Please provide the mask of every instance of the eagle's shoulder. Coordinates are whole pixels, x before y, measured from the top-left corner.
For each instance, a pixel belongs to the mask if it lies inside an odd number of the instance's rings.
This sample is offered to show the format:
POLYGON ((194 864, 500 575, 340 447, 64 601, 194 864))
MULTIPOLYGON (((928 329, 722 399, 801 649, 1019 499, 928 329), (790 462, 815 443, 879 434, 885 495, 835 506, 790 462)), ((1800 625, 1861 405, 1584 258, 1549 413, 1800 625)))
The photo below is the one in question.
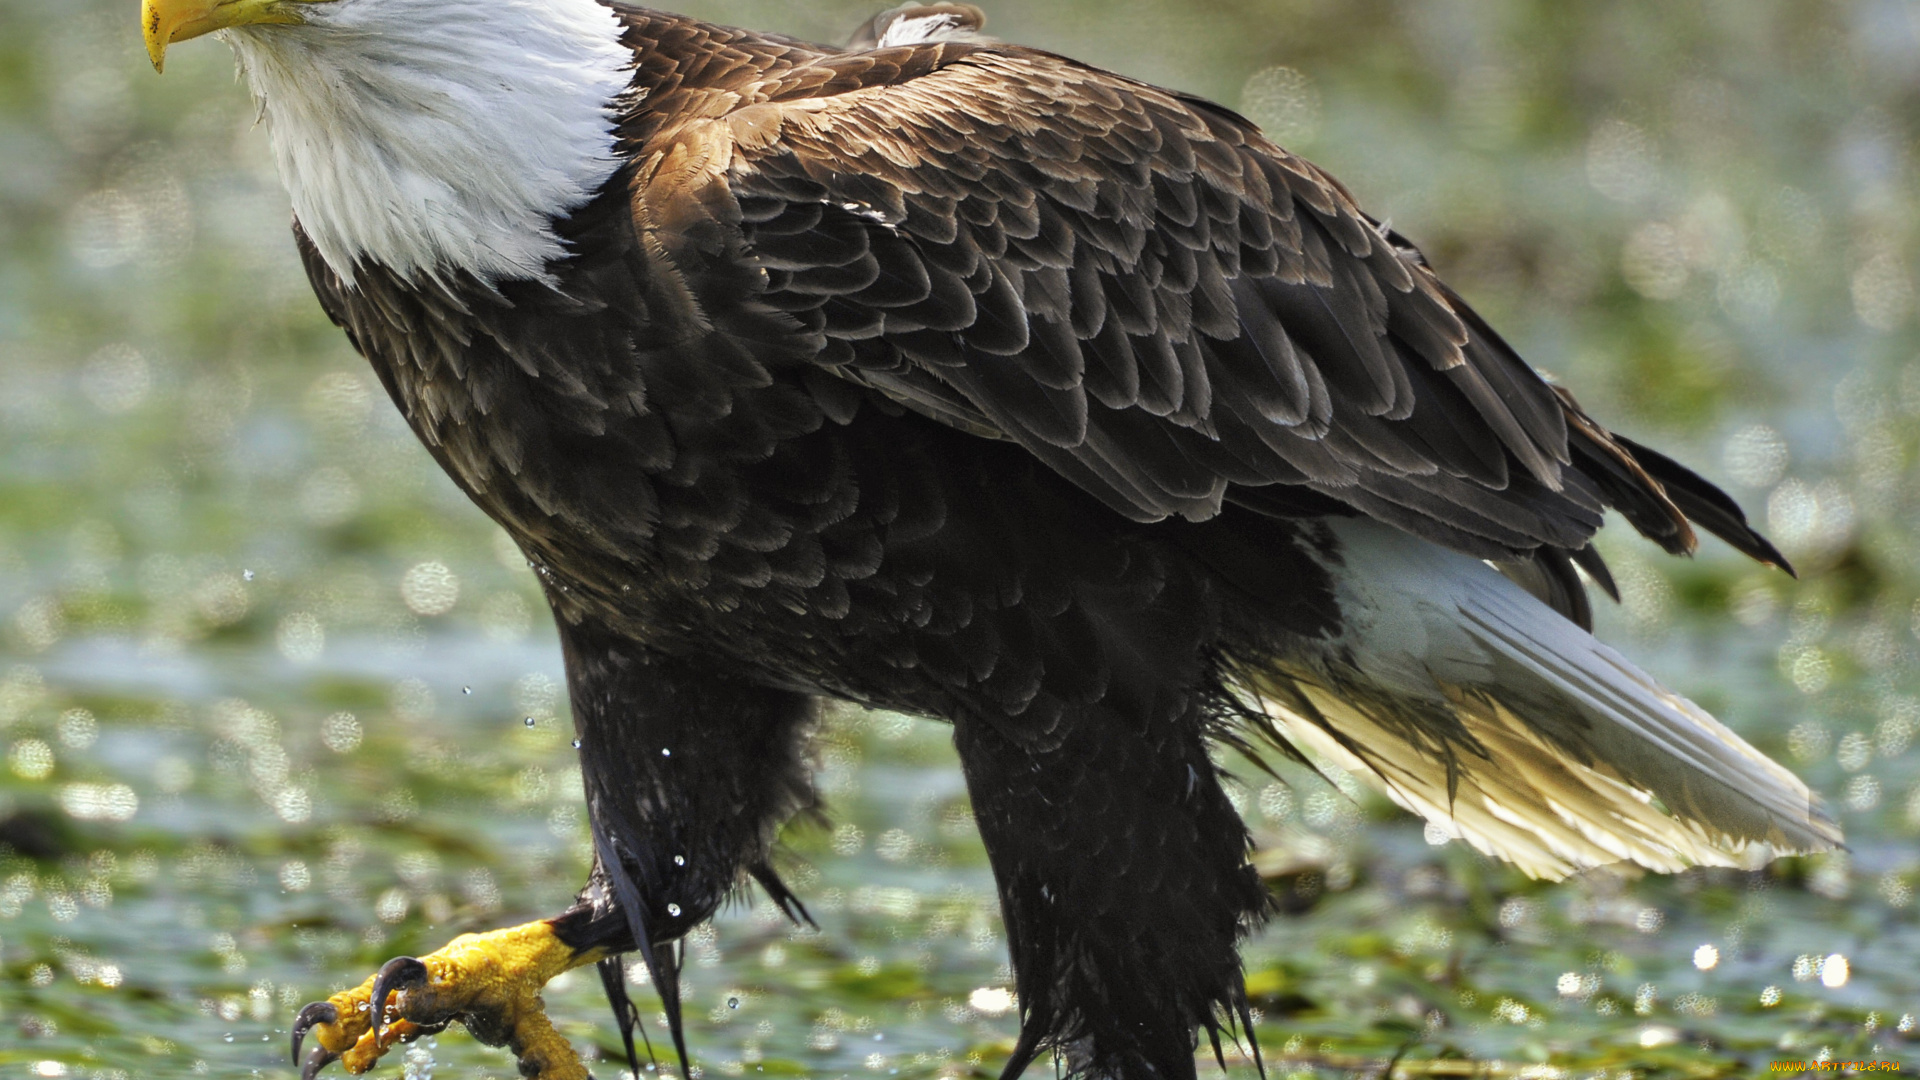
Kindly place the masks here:
MULTIPOLYGON (((1210 518, 1231 502, 1263 510, 1305 493, 1481 558, 1525 560, 1541 549, 1581 552, 1611 505, 1671 551, 1693 547, 1675 486, 1571 404, 1438 279, 1413 245, 1363 212, 1347 189, 1228 109, 1043 51, 960 36, 888 45, 884 27, 872 49, 796 51, 790 44, 739 46, 759 67, 732 58, 698 101, 662 120, 634 160, 633 205, 640 228, 701 296, 700 279, 725 285, 708 296, 762 333, 768 310, 785 320, 780 353, 967 432, 1010 439, 1121 514, 1139 521, 1210 518)), ((1777 557, 1729 514, 1701 521, 1761 557, 1777 557)))

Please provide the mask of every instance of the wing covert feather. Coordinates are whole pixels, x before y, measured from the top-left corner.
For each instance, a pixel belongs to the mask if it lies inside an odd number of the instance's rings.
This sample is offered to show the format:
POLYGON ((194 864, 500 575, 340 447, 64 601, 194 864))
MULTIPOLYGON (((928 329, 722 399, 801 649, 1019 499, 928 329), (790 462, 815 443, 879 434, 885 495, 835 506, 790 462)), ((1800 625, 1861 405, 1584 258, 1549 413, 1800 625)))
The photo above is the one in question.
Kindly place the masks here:
POLYGON ((738 257, 765 271, 765 304, 794 318, 825 370, 962 429, 1012 439, 1134 521, 1215 515, 1234 489, 1292 484, 1480 557, 1509 558, 1544 546, 1581 550, 1607 504, 1633 503, 1629 518, 1667 543, 1690 543, 1684 519, 1652 475, 1620 465, 1623 444, 1570 435, 1565 401, 1429 270, 1419 252, 1361 212, 1337 181, 1276 146, 1233 112, 1042 52, 979 42, 947 41, 819 57, 774 74, 710 127, 730 141, 711 180, 737 202, 738 257))

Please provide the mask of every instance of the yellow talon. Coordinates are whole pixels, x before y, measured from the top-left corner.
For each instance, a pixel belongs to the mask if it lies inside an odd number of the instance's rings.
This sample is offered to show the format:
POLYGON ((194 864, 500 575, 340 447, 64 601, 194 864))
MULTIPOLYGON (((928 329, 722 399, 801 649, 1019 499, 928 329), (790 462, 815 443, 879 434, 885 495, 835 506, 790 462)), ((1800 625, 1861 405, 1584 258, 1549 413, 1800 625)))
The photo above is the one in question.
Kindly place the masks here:
POLYGON ((604 950, 577 951, 560 940, 548 919, 486 933, 461 935, 436 952, 419 958, 396 958, 362 984, 302 1009, 292 1032, 296 1066, 302 1039, 310 1030, 320 1047, 304 1065, 303 1076, 310 1077, 331 1060, 339 1060, 350 1074, 366 1073, 391 1046, 438 1030, 456 1019, 483 1043, 508 1046, 521 1064, 521 1075, 542 1080, 589 1080, 576 1053, 546 1017, 539 990, 557 974, 602 959, 604 950))

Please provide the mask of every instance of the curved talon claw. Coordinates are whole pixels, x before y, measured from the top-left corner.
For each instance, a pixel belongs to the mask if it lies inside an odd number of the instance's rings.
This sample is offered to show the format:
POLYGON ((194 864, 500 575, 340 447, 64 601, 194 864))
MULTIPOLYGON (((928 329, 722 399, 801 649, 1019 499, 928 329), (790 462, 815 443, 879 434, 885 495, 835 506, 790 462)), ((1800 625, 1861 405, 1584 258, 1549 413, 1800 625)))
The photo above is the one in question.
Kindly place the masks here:
MULTIPOLYGON (((303 1041, 310 1029, 319 1024, 336 1024, 339 1018, 337 1008, 327 1001, 316 1001, 304 1006, 298 1014, 291 1030, 291 1041, 292 1061, 297 1066, 301 1065, 301 1050, 303 1041)), ((311 1074, 303 1070, 303 1079, 311 1074)), ((316 1071, 319 1065, 312 1065, 316 1071)))
POLYGON ((384 1032, 387 1003, 395 992, 423 988, 428 984, 428 968, 416 958, 403 956, 393 958, 382 967, 375 978, 371 997, 372 1023, 376 1046, 384 1041, 384 1032))
POLYGON ((337 1060, 339 1056, 321 1047, 316 1047, 306 1061, 301 1071, 301 1080, 314 1080, 325 1066, 337 1060))

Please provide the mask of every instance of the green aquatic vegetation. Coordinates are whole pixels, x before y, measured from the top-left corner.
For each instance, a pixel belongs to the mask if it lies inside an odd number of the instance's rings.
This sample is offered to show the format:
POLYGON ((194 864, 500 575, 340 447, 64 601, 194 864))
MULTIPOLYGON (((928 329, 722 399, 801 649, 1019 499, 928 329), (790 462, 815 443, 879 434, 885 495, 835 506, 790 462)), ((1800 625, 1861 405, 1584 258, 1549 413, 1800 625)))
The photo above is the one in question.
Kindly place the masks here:
MULTIPOLYGON (((1270 1075, 1539 1076, 1760 1076, 1772 1060, 1896 1060, 1919 1069, 1920 691, 1914 631, 1920 382, 1914 323, 1914 78, 1920 35, 1904 6, 1868 0, 1676 5, 1560 0, 1285 0, 1193 8, 1143 2, 990 5, 996 31, 1235 104, 1331 170, 1404 233, 1536 363, 1564 378, 1593 412, 1726 481, 1799 566, 1799 581, 1741 564, 1710 544, 1693 561, 1666 560, 1631 536, 1603 536, 1626 602, 1601 608, 1602 633, 1804 775, 1847 826, 1850 851, 1750 870, 1535 884, 1305 770, 1227 761, 1283 915, 1247 946, 1248 979, 1270 1075)), ((584 873, 588 851, 557 659, 530 574, 435 469, 312 299, 291 253, 283 195, 220 49, 184 50, 152 81, 123 0, 0 0, 0 508, 0 1077, 289 1077, 284 1032, 297 1006, 361 978, 389 956, 555 910, 584 873)), ((786 872, 821 925, 801 931, 750 893, 687 943, 689 1043, 705 1075, 992 1076, 1016 1029, 996 902, 944 727, 909 718, 838 711, 819 742, 826 821, 792 826, 786 872)), ((546 991, 555 1016, 604 1079, 620 1071, 618 1036, 592 976, 579 972, 546 991)), ((870 13, 871 3, 690 4, 710 17, 831 38, 870 13)), ((450 1031, 382 1074, 509 1077, 511 1060, 450 1031)), ((633 996, 659 1037, 649 991, 636 971, 633 996)), ((1253 1075, 1246 1053, 1226 1047, 1232 1073, 1253 1075)))

